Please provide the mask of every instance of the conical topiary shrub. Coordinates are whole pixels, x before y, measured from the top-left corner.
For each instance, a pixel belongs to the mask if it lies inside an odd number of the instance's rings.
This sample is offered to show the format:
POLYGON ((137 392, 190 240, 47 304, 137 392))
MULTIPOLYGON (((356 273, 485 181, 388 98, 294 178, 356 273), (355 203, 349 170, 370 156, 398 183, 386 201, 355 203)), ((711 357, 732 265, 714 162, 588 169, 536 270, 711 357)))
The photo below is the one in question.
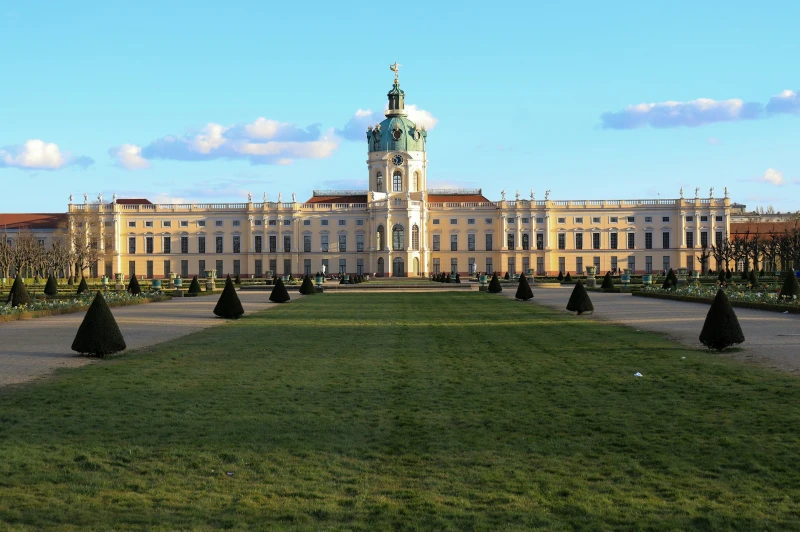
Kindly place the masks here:
POLYGON ((508 270, 504 276, 505 281, 506 280, 510 280, 510 273, 509 274, 508 270))
POLYGON ((730 280, 732 277, 732 272, 728 269, 725 274, 725 278, 726 280, 730 280))
POLYGON ((523 272, 520 276, 518 288, 515 295, 516 299, 525 301, 533 298, 533 294, 531 289, 523 272))
POLYGON ((76 292, 77 296, 83 294, 88 291, 88 286, 85 280, 86 279, 82 277, 76 292))
POLYGON ((673 269, 670 269, 662 285, 662 289, 670 289, 676 287, 677 283, 677 277, 673 269))
POLYGON ((720 270, 718 276, 718 281, 721 282, 725 281, 726 277, 725 276, 725 271, 721 269, 720 270))
POLYGON ((201 287, 198 280, 197 276, 195 275, 192 280, 188 291, 189 294, 197 294, 201 293, 201 287))
POLYGON ((792 268, 787 272, 780 291, 780 298, 785 300, 800 299, 800 284, 792 268))
POLYGON ((607 272, 603 279, 601 286, 601 289, 610 290, 610 289, 614 289, 614 284, 610 272, 607 272))
POLYGON ((10 303, 13 308, 21 305, 28 305, 30 302, 30 297, 22 279, 18 273, 17 273, 9 293, 6 304, 10 303))
POLYGON ((239 273, 237 273, 235 277, 234 283, 237 285, 241 285, 241 278, 239 273))
POLYGON ((557 277, 557 280, 560 282, 564 280, 564 276, 563 272, 559 271, 559 273, 557 277))
POLYGON ((224 289, 213 311, 214 315, 224 318, 236 319, 245 313, 240 300, 235 290, 234 285, 229 274, 226 278, 224 289))
MULTIPOLYGON (((138 281, 135 275, 133 275, 130 280, 127 290, 131 295, 140 295, 141 291, 138 281)), ((82 278, 82 284, 86 283, 82 278)))
POLYGON ((499 281, 498 277, 496 273, 494 273, 488 286, 488 292, 493 293, 498 293, 502 292, 502 287, 499 281))
POLYGON ((301 286, 299 290, 300 294, 307 295, 311 295, 315 294, 315 290, 313 284, 310 277, 307 274, 303 279, 301 286))
POLYGON ((57 282, 53 274, 49 274, 43 293, 49 296, 56 296, 58 292, 57 282))
POLYGON ((276 283, 269 298, 270 301, 277 303, 284 303, 290 300, 289 295, 280 277, 276 282, 276 283))
POLYGON ((566 275, 563 280, 563 281, 567 283, 572 282, 572 278, 570 273, 568 271, 566 275))
POLYGON ((722 350, 730 346, 744 342, 745 338, 742 331, 735 313, 724 291, 720 287, 711 305, 699 337, 701 343, 711 349, 722 350))
POLYGON ((573 290, 566 307, 567 310, 575 312, 579 315, 586 312, 592 312, 594 308, 587 292, 583 286, 581 280, 578 280, 573 290))
POLYGON ((124 350, 126 345, 119 328, 100 290, 98 291, 81 324, 70 349, 77 352, 97 357, 103 357, 124 350))
POLYGON ((749 273, 748 277, 748 281, 752 288, 753 287, 757 287, 758 283, 758 278, 757 274, 755 270, 750 270, 749 273))

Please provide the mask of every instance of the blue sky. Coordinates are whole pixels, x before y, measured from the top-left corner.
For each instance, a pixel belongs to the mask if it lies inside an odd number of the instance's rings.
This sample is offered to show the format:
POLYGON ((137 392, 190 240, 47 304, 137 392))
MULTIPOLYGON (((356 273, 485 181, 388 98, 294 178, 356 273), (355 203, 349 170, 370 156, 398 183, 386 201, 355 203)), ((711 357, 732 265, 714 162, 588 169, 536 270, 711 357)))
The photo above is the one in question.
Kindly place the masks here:
POLYGON ((644 2, 590 3, 475 3, 155 2, 46 2, 6 0, 0 3, 0 149, 1 211, 64 211, 68 195, 147 197, 154 201, 243 201, 246 194, 306 198, 320 188, 366 188, 366 142, 357 129, 380 120, 392 78, 389 63, 401 62, 400 81, 417 120, 428 124, 428 187, 481 187, 488 198, 499 199, 501 189, 535 192, 540 200, 548 188, 553 199, 580 199, 676 197, 681 186, 689 196, 699 187, 703 196, 729 188, 733 201, 785 210, 800 210, 800 41, 797 37, 800 2, 765 7, 752 2, 675 2, 651 7, 644 2))

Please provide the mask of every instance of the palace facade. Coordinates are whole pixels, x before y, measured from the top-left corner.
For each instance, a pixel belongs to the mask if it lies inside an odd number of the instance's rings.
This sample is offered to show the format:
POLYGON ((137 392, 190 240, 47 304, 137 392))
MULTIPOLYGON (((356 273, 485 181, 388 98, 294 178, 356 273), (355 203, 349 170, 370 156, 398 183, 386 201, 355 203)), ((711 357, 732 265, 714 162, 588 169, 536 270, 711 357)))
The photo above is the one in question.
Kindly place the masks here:
MULTIPOLYGON (((518 191, 512 199, 488 200, 480 190, 427 189, 427 131, 410 120, 404 108, 404 93, 395 77, 384 121, 367 130, 367 189, 358 191, 315 191, 307 201, 268 201, 266 193, 262 202, 194 204, 154 204, 145 199, 115 199, 110 203, 69 203, 66 221, 69 232, 84 231, 98 224, 100 257, 92 274, 112 276, 117 273, 161 279, 171 272, 187 277, 214 269, 219 276, 237 273, 244 277, 272 274, 354 273, 416 277, 444 271, 465 275, 480 272, 554 274, 561 272, 581 273, 592 264, 601 272, 627 268, 639 274, 677 267, 700 268, 700 248, 721 241, 730 234, 731 204, 729 197, 698 196, 689 198, 624 200, 554 200, 547 191, 543 199, 522 198, 518 191)), ((42 240, 54 238, 56 232, 38 228, 42 240)))

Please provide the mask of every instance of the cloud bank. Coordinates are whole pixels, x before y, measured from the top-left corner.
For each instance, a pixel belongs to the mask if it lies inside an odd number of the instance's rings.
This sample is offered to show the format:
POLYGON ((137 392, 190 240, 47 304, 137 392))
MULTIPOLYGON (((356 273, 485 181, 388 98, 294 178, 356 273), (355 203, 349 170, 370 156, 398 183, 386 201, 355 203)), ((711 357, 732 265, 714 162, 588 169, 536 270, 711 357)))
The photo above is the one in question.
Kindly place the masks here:
POLYGON ((771 97, 766 105, 756 102, 745 102, 741 99, 715 100, 707 98, 700 98, 686 102, 676 101, 630 105, 619 111, 602 113, 601 118, 601 128, 623 130, 640 128, 648 126, 654 128, 697 127, 713 123, 760 119, 782 114, 800 114, 800 96, 796 91, 784 90, 779 94, 771 97))
POLYGON ((0 167, 39 170, 55 170, 74 165, 86 168, 95 162, 88 156, 76 156, 69 152, 63 151, 54 143, 49 143, 36 138, 27 141, 22 145, 0 147, 0 167))

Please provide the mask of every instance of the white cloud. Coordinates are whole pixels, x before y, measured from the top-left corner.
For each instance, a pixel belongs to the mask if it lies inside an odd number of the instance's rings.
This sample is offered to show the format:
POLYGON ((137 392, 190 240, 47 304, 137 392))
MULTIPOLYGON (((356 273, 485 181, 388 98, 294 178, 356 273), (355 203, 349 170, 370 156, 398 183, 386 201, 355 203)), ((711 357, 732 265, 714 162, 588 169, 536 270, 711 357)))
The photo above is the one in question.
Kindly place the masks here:
POLYGON ((780 186, 786 183, 786 179, 784 178, 783 173, 772 168, 768 168, 765 172, 763 176, 757 179, 757 181, 768 183, 773 185, 780 186))
POLYGON ((760 118, 763 114, 763 106, 758 103, 747 103, 740 99, 731 99, 719 101, 706 98, 699 98, 688 102, 670 101, 658 103, 644 103, 628 106, 620 111, 603 113, 601 117, 602 127, 608 129, 633 129, 649 126, 656 128, 685 127, 695 127, 717 122, 734 121, 760 118))
MULTIPOLYGON (((385 117, 383 113, 374 112, 370 109, 363 109, 359 108, 349 120, 342 129, 336 130, 336 134, 348 140, 361 141, 366 141, 366 136, 367 128, 383 121, 385 117)), ((409 119, 420 127, 424 126, 428 130, 432 130, 439 121, 428 110, 420 109, 417 105, 412 104, 404 106, 409 119)), ((383 108, 388 110, 388 104, 383 108)))
POLYGON ((7 146, 0 149, 0 167, 48 170, 54 170, 73 165, 86 167, 93 164, 93 160, 86 156, 74 156, 69 152, 62 152, 58 145, 37 139, 30 139, 20 146, 7 146))
POLYGON ((141 147, 131 144, 125 144, 120 146, 109 149, 108 152, 111 157, 116 160, 116 166, 130 170, 141 169, 150 167, 150 163, 141 156, 141 147))
POLYGON ((408 118, 418 126, 423 127, 423 126, 428 130, 433 129, 438 122, 438 119, 433 116, 429 111, 418 108, 416 105, 412 104, 405 107, 405 108, 408 113, 408 118))
POLYGON ((771 97, 766 107, 767 112, 774 114, 780 114, 784 113, 793 114, 800 114, 800 95, 798 92, 791 90, 785 90, 775 96, 771 97))

